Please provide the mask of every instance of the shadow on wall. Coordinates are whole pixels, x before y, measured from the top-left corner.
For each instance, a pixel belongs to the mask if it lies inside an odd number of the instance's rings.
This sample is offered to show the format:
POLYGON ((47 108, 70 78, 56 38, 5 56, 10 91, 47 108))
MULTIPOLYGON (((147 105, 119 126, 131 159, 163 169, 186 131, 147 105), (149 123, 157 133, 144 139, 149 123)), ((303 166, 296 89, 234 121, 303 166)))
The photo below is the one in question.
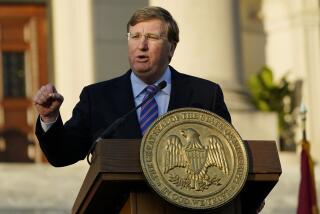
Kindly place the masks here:
POLYGON ((29 141, 26 135, 20 131, 16 129, 7 129, 5 130, 1 130, 0 133, 0 162, 34 162, 28 155, 28 150, 33 144, 33 143, 29 141))

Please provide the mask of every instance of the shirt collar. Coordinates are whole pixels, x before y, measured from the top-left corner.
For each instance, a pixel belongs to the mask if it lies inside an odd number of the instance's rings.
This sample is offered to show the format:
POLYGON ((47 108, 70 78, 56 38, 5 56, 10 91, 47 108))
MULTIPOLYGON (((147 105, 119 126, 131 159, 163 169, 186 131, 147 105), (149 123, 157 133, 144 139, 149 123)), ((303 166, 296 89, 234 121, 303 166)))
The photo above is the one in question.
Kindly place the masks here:
MULTIPOLYGON (((142 92, 142 91, 149 85, 144 82, 133 72, 132 71, 130 76, 133 92, 134 98, 138 97, 142 92)), ((161 90, 163 92, 168 95, 170 95, 170 88, 172 87, 168 87, 169 85, 171 86, 171 71, 169 67, 167 67, 164 73, 159 80, 158 80, 153 84, 155 85, 159 84, 163 80, 167 82, 167 86, 161 90)))

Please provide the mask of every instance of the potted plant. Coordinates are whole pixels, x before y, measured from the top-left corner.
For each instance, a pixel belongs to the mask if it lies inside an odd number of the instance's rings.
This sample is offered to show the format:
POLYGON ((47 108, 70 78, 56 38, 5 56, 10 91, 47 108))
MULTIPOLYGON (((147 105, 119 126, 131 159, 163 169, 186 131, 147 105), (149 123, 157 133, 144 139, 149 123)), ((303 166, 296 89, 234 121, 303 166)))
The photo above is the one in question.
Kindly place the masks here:
POLYGON ((296 148, 295 143, 295 138, 294 129, 296 125, 294 110, 296 109, 297 105, 300 101, 300 94, 302 82, 298 81, 290 82, 288 79, 288 73, 286 74, 277 82, 274 79, 272 70, 268 67, 264 66, 256 73, 250 76, 248 83, 249 90, 253 103, 258 110, 265 111, 272 111, 277 113, 278 119, 278 125, 280 145, 280 150, 291 151, 295 151, 296 148))

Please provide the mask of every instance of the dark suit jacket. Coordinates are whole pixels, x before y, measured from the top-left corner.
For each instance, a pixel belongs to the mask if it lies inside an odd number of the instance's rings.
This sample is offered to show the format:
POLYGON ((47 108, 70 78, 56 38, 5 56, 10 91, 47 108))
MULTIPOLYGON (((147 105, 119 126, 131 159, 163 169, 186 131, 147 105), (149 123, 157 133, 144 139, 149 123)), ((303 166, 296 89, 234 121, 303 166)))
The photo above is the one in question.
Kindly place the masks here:
MULTIPOLYGON (((114 121, 135 107, 130 77, 130 69, 126 74, 114 79, 98 83, 85 87, 81 93, 80 100, 74 108, 71 119, 64 124, 59 116, 58 121, 44 134, 38 117, 36 128, 36 133, 42 149, 50 163, 55 166, 63 166, 71 164, 85 158, 92 143, 101 131, 107 127, 114 121)), ((221 88, 216 84, 207 80, 202 79, 179 73, 171 67, 172 75, 172 85, 168 111, 183 107, 195 107, 205 109, 215 113, 226 119, 227 121, 231 122, 230 114, 224 102, 223 95, 221 88)), ((142 138, 138 120, 137 114, 133 113, 128 118, 109 138, 138 139, 142 138)))

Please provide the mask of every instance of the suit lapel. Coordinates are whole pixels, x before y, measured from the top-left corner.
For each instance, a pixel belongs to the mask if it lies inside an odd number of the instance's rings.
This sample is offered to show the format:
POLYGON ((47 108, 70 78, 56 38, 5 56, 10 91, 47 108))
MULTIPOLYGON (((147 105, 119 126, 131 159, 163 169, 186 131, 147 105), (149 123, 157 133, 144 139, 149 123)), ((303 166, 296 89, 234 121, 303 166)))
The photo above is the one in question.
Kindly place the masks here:
MULTIPOLYGON (((121 116, 125 114, 131 110, 135 107, 135 104, 133 94, 132 86, 130 78, 131 70, 129 70, 126 74, 119 78, 117 82, 116 83, 116 89, 118 94, 119 95, 115 97, 115 102, 117 114, 121 116)), ((142 138, 141 133, 139 125, 138 118, 136 112, 132 112, 128 117, 125 122, 122 126, 124 131, 127 132, 126 135, 129 138, 142 138)))
POLYGON ((178 72, 173 68, 170 65, 171 75, 171 81, 172 83, 171 92, 169 104, 168 111, 173 110, 178 108, 187 107, 190 103, 193 91, 192 87, 188 85, 188 81, 186 80, 185 75, 182 74, 178 72))

